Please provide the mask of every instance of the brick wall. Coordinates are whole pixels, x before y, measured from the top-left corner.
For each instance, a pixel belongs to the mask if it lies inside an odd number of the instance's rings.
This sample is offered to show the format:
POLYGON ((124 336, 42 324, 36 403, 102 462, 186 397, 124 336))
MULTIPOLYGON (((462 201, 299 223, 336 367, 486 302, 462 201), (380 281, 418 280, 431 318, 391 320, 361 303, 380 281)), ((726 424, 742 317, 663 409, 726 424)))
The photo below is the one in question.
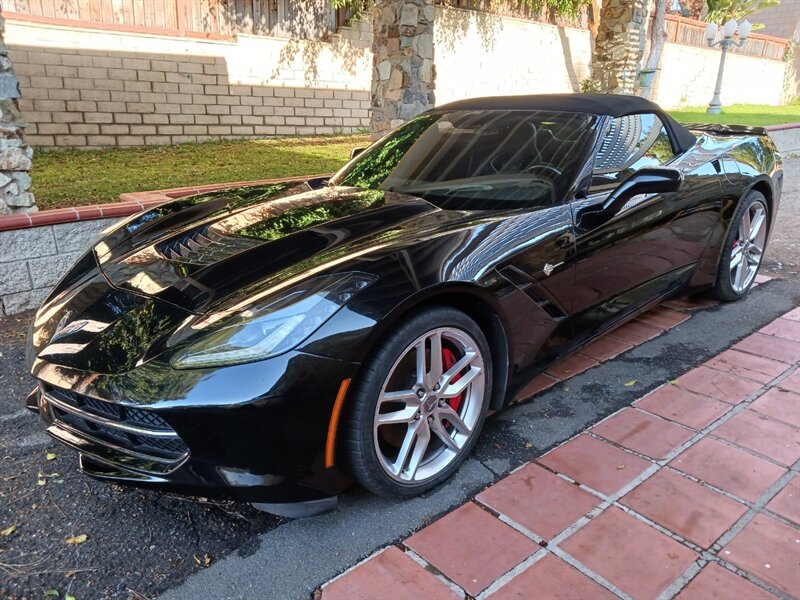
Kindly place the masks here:
POLYGON ((9 21, 8 47, 24 93, 19 105, 28 124, 27 135, 31 144, 38 147, 94 147, 184 143, 231 137, 349 133, 368 128, 370 54, 365 51, 369 43, 360 40, 364 29, 349 30, 331 43, 308 43, 240 35, 236 42, 210 42, 112 32, 100 32, 9 21))

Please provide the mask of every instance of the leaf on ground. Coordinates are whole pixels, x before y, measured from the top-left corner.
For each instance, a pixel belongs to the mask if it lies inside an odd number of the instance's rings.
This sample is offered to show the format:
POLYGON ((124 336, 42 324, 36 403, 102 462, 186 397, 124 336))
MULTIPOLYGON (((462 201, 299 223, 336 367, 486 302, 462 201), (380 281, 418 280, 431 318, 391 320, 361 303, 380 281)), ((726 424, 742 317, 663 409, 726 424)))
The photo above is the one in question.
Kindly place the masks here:
POLYGON ((65 595, 65 599, 63 600, 76 600, 75 596, 69 593, 66 593, 65 595))
POLYGON ((58 590, 53 589, 49 589, 44 592, 44 596, 49 597, 56 597, 56 598, 60 597, 60 592, 59 594, 58 590))
POLYGON ((621 470, 625 468, 627 466, 624 464, 618 464, 616 468, 617 470, 621 470))
POLYGON ((673 379, 668 381, 668 383, 671 385, 676 385, 678 384, 678 380, 677 379, 673 379))
POLYGON ((637 382, 637 380, 633 379, 624 384, 625 387, 630 387, 634 386, 637 382))
POLYGON ((206 553, 201 557, 196 554, 192 557, 198 565, 206 568, 210 566, 212 562, 213 558, 207 553, 206 553))
POLYGON ((524 445, 525 448, 532 448, 533 446, 533 444, 529 442, 525 442, 524 445))
POLYGON ((86 542, 88 538, 86 534, 81 534, 79 535, 70 537, 66 539, 66 543, 72 545, 77 545, 86 542))
POLYGON ((51 461, 56 459, 57 457, 57 455, 55 453, 49 452, 46 455, 46 460, 51 461))
POLYGON ((16 529, 16 525, 12 525, 4 529, 0 530, 0 536, 6 537, 11 535, 16 529))
POLYGON ((44 486, 46 484, 46 480, 41 478, 37 480, 37 484, 40 486, 44 486))

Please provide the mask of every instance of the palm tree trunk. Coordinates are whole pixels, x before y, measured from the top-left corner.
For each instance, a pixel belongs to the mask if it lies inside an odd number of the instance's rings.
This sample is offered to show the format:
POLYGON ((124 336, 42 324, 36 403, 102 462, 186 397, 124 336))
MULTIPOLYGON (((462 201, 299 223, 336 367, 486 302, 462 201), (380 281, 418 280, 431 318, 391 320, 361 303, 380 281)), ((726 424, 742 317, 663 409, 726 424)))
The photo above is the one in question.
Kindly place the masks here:
MULTIPOLYGON (((665 22, 666 8, 666 0, 655 0, 655 10, 650 37, 651 41, 651 46, 644 70, 654 72, 658 70, 660 63, 662 53, 667 39, 667 35, 665 22)), ((654 78, 654 77, 649 80, 647 85, 642 87, 640 95, 648 99, 654 78)))

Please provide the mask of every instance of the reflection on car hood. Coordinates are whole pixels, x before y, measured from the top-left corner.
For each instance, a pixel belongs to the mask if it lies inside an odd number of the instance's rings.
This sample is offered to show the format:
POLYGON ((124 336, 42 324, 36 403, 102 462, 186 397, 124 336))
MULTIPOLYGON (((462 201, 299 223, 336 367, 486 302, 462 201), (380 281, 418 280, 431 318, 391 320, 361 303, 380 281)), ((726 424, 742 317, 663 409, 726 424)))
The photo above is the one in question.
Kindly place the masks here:
POLYGON ((246 298, 253 290, 328 266, 334 257, 346 257, 355 243, 362 247, 364 242, 380 245, 380 236, 388 231, 401 231, 404 225, 425 215, 443 212, 421 198, 376 190, 334 187, 311 190, 307 184, 284 183, 265 186, 235 189, 187 198, 142 213, 99 243, 94 249, 102 270, 114 287, 153 297, 193 312, 201 312, 226 300, 246 298))

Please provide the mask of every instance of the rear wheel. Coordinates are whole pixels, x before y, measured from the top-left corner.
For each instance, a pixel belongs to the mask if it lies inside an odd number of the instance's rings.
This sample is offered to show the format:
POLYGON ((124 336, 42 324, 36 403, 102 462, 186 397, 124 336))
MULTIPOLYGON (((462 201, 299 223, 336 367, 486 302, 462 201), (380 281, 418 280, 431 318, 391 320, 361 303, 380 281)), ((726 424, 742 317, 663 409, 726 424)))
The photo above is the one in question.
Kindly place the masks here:
POLYGON ((476 323, 465 314, 449 308, 434 308, 418 314, 397 329, 383 341, 373 358, 366 366, 352 398, 346 417, 345 452, 352 473, 363 486, 379 495, 399 497, 414 496, 433 488, 451 475, 471 451, 483 425, 491 392, 491 358, 486 338, 476 323))
POLYGON ((723 301, 736 301, 746 295, 755 279, 762 261, 767 239, 769 219, 769 210, 765 197, 760 192, 750 191, 737 209, 723 247, 717 279, 712 292, 714 296, 723 301))

